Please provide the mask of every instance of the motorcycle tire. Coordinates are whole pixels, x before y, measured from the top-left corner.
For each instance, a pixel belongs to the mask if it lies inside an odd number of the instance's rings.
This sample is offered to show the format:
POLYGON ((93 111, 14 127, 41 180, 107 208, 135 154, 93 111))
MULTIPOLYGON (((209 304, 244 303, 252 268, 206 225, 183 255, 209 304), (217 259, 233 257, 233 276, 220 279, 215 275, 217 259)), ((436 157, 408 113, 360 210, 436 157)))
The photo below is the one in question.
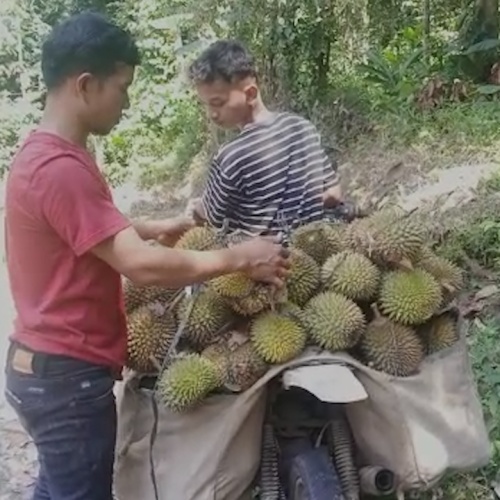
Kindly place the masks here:
POLYGON ((322 446, 308 450, 299 454, 293 459, 289 473, 288 482, 288 500, 345 500, 343 495, 339 478, 332 463, 326 448, 322 446))

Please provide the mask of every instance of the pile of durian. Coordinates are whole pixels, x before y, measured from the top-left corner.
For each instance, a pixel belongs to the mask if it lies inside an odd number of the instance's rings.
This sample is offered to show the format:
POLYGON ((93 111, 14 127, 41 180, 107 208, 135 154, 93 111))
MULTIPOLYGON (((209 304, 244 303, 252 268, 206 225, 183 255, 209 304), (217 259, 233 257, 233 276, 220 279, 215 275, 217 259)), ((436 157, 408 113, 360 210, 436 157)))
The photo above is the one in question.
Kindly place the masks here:
MULTIPOLYGON (((220 277, 205 283, 194 293, 157 287, 139 288, 125 282, 125 298, 128 317, 128 367, 141 373, 149 373, 158 375, 157 393, 163 403, 173 411, 186 411, 217 391, 239 392, 248 389, 273 365, 285 363, 297 357, 311 344, 332 352, 346 351, 373 369, 404 378, 416 373, 424 357, 453 345, 458 339, 457 318, 450 306, 465 284, 462 270, 455 264, 434 253, 424 225, 398 207, 389 207, 348 224, 336 222, 320 221, 300 226, 289 234, 291 269, 284 289, 278 290, 237 273, 220 277), (180 326, 182 333, 173 358, 163 367, 165 357, 180 326)), ((239 235, 224 236, 210 226, 191 229, 176 243, 178 248, 204 250, 221 248, 241 240, 239 235)))

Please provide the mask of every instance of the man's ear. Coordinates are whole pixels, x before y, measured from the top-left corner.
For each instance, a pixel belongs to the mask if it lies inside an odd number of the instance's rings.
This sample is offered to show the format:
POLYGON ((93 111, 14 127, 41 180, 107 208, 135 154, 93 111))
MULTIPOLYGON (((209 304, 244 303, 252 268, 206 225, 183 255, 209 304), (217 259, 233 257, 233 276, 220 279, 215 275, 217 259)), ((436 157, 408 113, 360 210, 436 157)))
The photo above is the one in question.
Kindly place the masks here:
POLYGON ((245 91, 246 99, 248 104, 253 104, 257 98, 259 93, 258 86, 254 83, 250 83, 245 87, 245 91))
POLYGON ((77 94, 82 97, 86 101, 90 87, 93 83, 93 76, 89 73, 81 73, 75 81, 75 89, 77 94))

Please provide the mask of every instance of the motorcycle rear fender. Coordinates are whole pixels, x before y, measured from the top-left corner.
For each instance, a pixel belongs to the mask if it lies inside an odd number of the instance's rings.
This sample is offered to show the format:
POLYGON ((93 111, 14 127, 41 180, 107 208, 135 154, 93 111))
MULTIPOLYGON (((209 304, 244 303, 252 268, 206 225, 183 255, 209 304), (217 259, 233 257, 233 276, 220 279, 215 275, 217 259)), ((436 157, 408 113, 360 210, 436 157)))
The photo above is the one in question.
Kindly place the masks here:
POLYGON ((367 399, 368 395, 363 386, 350 369, 344 365, 333 363, 325 364, 306 365, 288 369, 283 373, 282 382, 285 389, 292 387, 299 387, 309 392, 322 401, 330 403, 349 403, 367 399))

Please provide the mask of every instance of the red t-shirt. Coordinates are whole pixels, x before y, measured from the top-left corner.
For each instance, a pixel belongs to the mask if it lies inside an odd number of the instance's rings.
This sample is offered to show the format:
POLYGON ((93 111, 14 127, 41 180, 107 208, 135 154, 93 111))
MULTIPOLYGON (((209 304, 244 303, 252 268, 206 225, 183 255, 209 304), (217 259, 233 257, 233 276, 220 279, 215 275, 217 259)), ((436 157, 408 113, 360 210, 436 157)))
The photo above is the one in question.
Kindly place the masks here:
POLYGON ((131 222, 114 206, 110 191, 94 160, 87 151, 51 133, 36 131, 29 136, 15 157, 9 173, 6 189, 5 230, 8 270, 12 294, 17 312, 12 339, 35 351, 65 355, 117 369, 122 367, 126 353, 126 325, 120 275, 106 263, 89 252, 91 248, 129 226, 131 222))

